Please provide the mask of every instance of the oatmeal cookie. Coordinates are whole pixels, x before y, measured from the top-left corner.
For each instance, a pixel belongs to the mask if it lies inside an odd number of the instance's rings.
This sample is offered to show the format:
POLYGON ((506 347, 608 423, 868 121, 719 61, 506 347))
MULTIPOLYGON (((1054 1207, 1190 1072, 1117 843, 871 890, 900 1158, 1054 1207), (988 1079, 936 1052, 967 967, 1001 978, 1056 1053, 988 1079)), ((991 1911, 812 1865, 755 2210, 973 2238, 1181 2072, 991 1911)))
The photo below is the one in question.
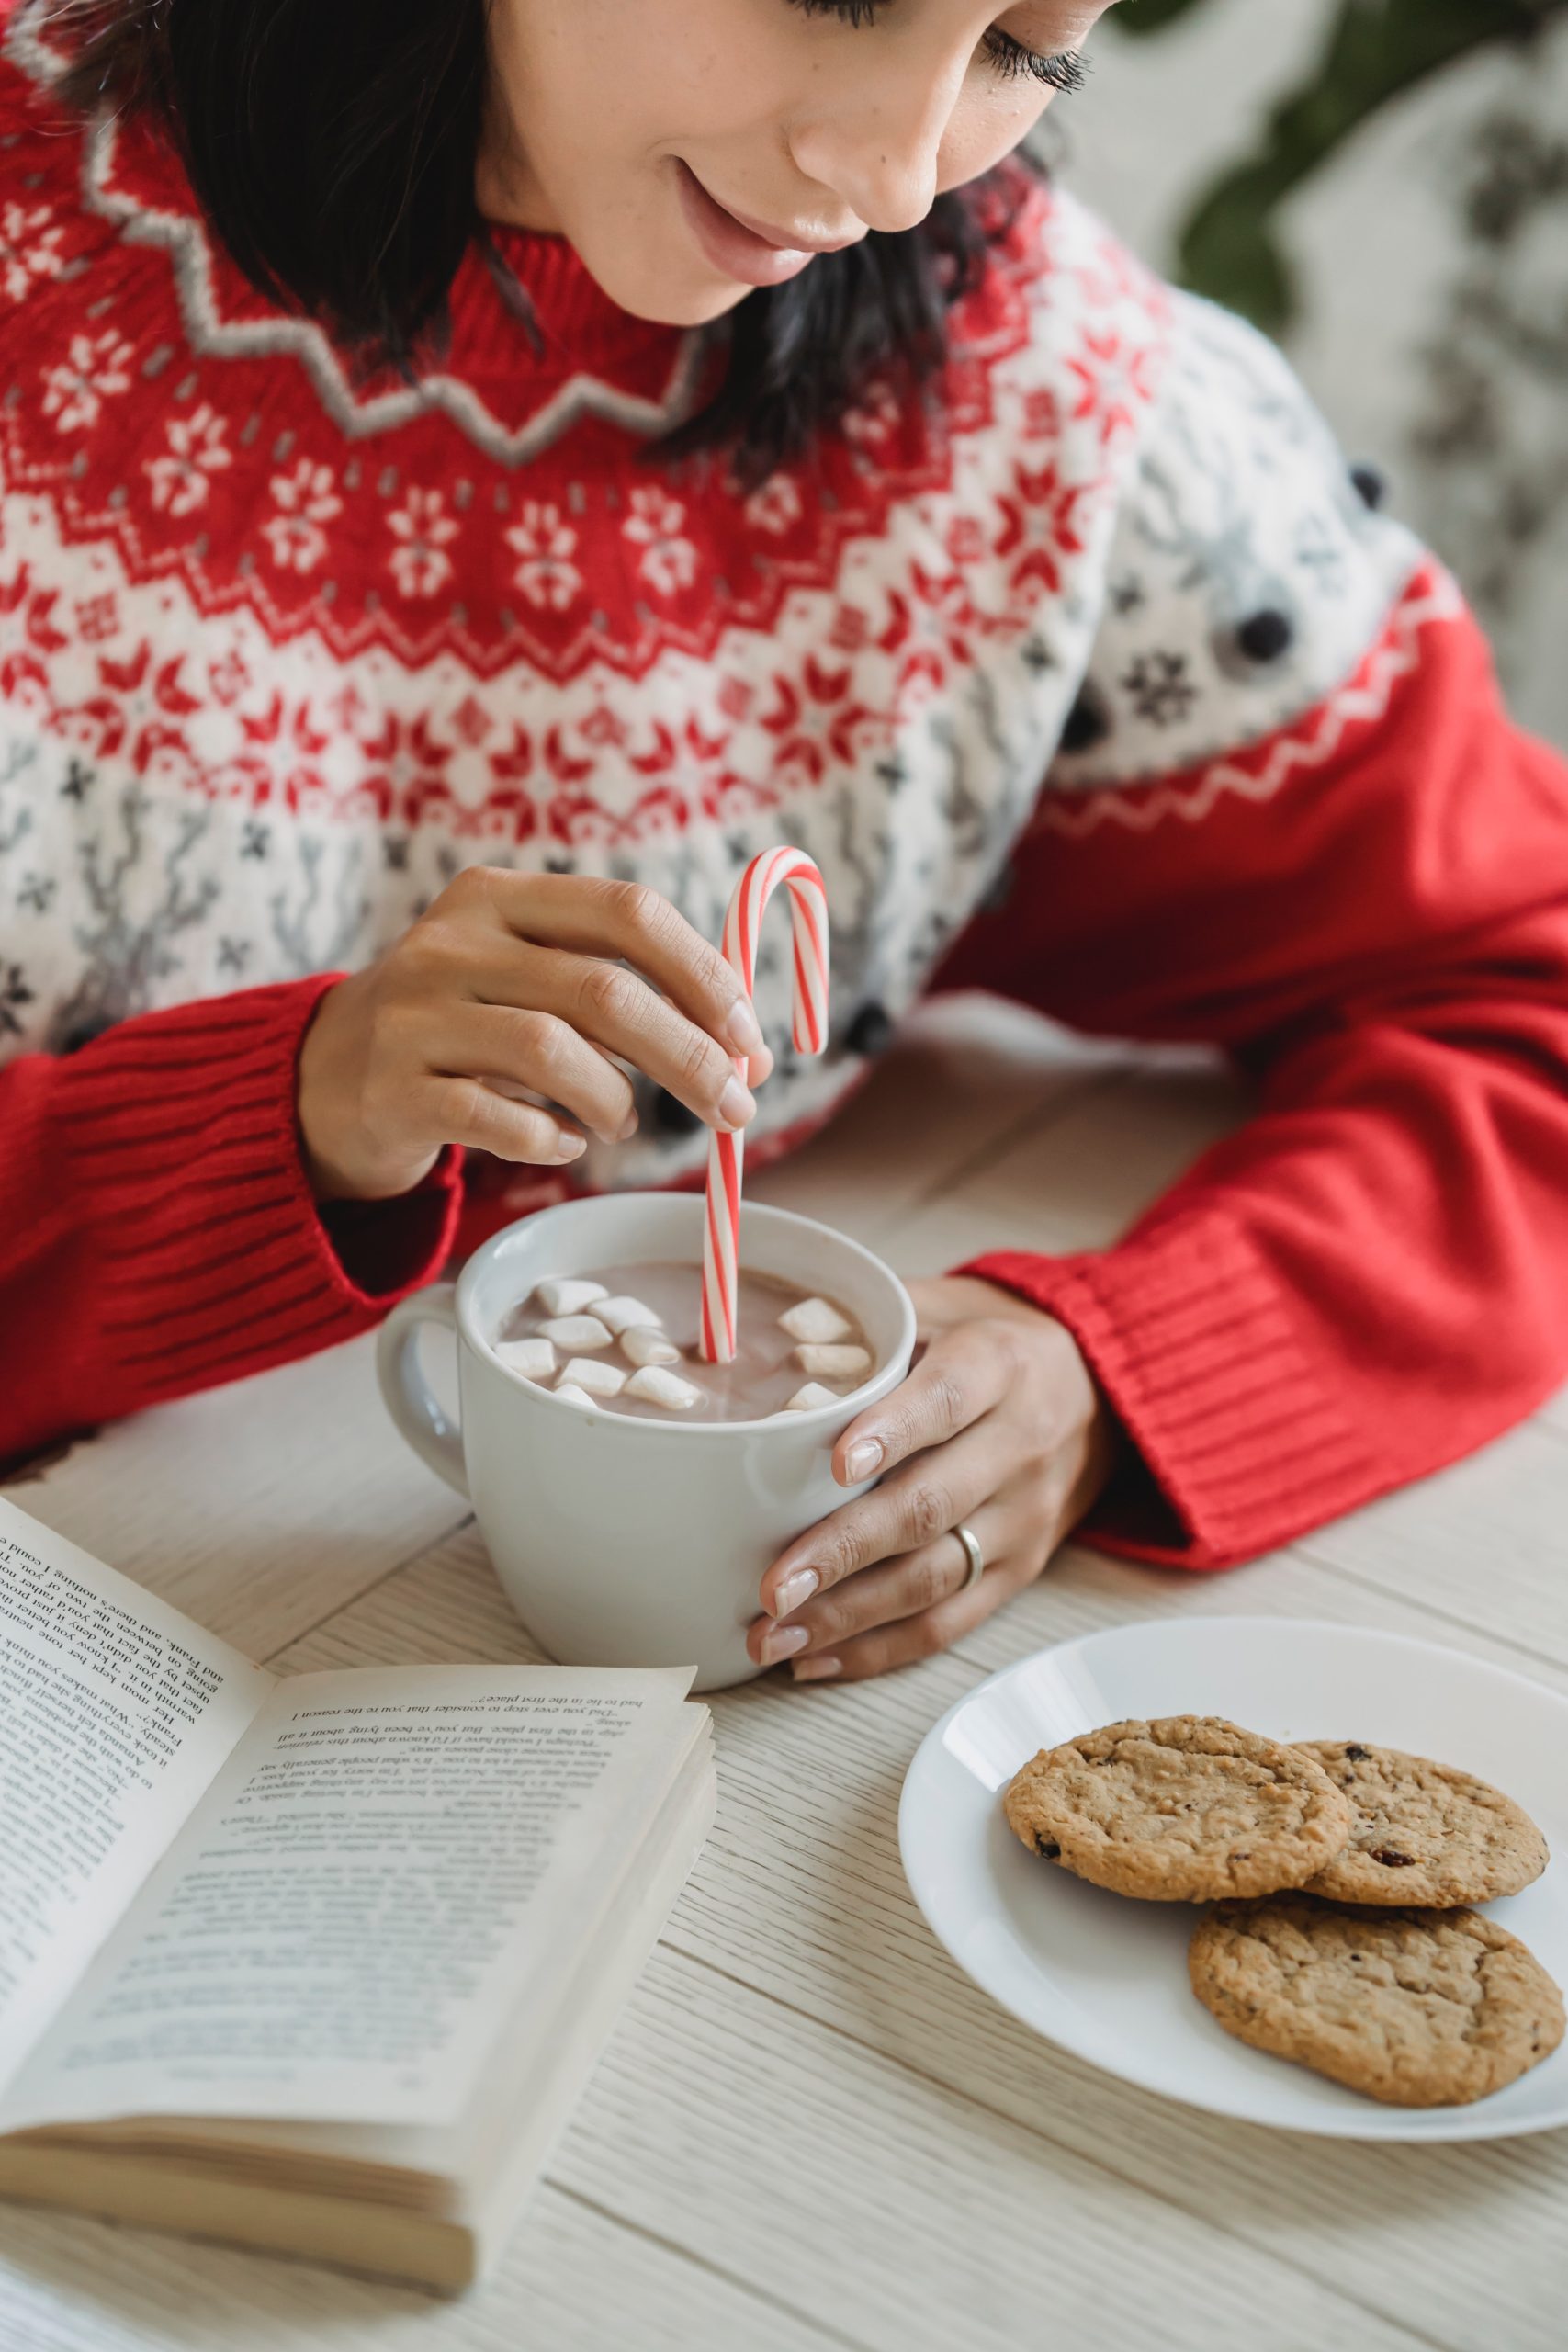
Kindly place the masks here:
POLYGON ((1017 1774, 1003 1797, 1007 1818, 1020 1838, 1033 1850, 1098 1885, 1141 1899, 1199 1902, 1296 1887, 1324 1870, 1349 1839, 1351 1805, 1317 1761, 1302 1749, 1267 1739, 1218 1718, 1179 1717, 1114 1724, 1040 1753, 1017 1774))
POLYGON ((1489 1919, 1469 1910, 1342 1908, 1297 1893, 1253 1903, 1222 1905, 1198 1926, 1189 1951, 1193 1992, 1226 2031, 1253 2047, 1297 2063, 1382 2102, 1413 2108, 1468 2104, 1508 2085, 1550 2055, 1564 2038, 1562 1992, 1523 1943, 1489 1919))
POLYGON ((1323 1765, 1351 1803, 1355 1817, 1349 1843, 1329 1866, 1307 1883, 1314 1894, 1350 1903, 1447 1908, 1482 1903, 1517 1892, 1540 1875, 1549 1860, 1546 1840, 1519 1806, 1490 1784, 1461 1770, 1368 1742, 1316 1741, 1298 1744, 1323 1765))

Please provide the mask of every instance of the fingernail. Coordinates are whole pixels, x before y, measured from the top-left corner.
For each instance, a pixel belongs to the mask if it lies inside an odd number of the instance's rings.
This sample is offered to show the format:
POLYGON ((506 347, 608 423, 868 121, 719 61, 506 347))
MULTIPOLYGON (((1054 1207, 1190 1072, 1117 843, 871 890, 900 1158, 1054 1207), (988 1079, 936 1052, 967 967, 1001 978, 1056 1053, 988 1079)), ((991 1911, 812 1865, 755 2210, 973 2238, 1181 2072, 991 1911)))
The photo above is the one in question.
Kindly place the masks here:
POLYGON ((739 1077, 733 1075, 727 1083, 719 1101, 719 1113, 724 1121, 732 1128, 738 1128, 748 1123, 754 1114, 756 1107, 754 1098, 739 1077))
POLYGON ((809 1567, 804 1567, 790 1573, 779 1587, 772 1607, 774 1617, 784 1617, 812 1596, 819 1589, 820 1579, 818 1571, 809 1567))
POLYGON ((637 1133, 639 1124, 638 1114, 634 1110, 628 1114, 626 1119, 619 1130, 616 1140, 623 1142, 628 1140, 637 1133))
POLYGON ((884 1447, 880 1440, 863 1438, 855 1442, 849 1449, 845 1458, 845 1464, 848 1479, 852 1483, 874 1476, 881 1465, 884 1458, 884 1447))
POLYGON ((794 1679, 800 1682, 830 1679, 842 1672, 841 1659, 829 1653, 795 1660, 791 1669, 794 1679))
POLYGON ((807 1629, 803 1626, 779 1626, 770 1630, 761 1642, 761 1662, 765 1666, 773 1665, 805 1647, 810 1638, 807 1629))
POLYGON ((563 1161, 570 1161, 582 1155, 586 1148, 586 1138, 580 1135, 562 1132, 559 1136, 558 1143, 558 1159, 563 1161))
POLYGON ((725 1041, 730 1044, 738 1055, 750 1057, 764 1051, 764 1038, 758 1018, 750 1002, 743 998, 737 1001, 725 1022, 722 1034, 725 1041))

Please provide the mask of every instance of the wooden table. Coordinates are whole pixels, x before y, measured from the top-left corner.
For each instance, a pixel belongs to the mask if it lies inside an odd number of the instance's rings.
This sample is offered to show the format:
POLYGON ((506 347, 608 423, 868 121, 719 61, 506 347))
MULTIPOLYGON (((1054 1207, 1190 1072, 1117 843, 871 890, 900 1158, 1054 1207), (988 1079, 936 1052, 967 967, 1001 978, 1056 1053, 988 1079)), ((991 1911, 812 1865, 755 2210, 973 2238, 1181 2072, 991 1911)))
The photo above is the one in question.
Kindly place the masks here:
MULTIPOLYGON (((883 1683, 806 1690, 771 1679, 716 1702, 722 1804, 709 1846, 498 2276, 459 2305, 318 2269, 17 2209, 0 2211, 0 2352, 364 2351, 809 2352, 825 2345, 874 2352, 1390 2352, 1418 2346, 1470 2352, 1558 2352, 1568 2340, 1568 2134, 1463 2148, 1381 2148, 1289 2138, 1200 2116, 1112 2082, 1029 2035, 967 1984, 930 1936, 904 1888, 894 1829, 902 1773, 925 1727, 961 1691, 1040 1645, 1134 1618, 1254 1611, 1403 1629, 1493 1657, 1568 1690, 1568 1408, 1563 1400, 1482 1457, 1247 1569, 1216 1579, 1139 1571, 1075 1549, 1031 1593, 947 1657, 883 1683)), ((536 1656, 494 1585, 470 1520, 390 1433, 376 1397, 368 1342, 115 1426, 10 1492, 21 1505, 275 1668, 536 1656)), ((755 1192, 839 1223, 916 1274, 1002 1240, 1057 1248, 1101 1242, 1240 1110, 1225 1080, 1200 1062, 1089 1051, 1004 1008, 950 1003, 928 1011, 832 1134, 755 1192)))

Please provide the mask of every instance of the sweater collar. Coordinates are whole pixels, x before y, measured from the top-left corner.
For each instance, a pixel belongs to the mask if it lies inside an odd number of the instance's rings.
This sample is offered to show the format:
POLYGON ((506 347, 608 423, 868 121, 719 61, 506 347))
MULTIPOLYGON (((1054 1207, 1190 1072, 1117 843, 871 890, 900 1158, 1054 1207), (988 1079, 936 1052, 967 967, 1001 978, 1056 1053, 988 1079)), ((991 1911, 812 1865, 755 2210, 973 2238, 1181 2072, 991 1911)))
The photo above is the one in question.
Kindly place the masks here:
POLYGON ((619 308, 598 285, 573 247, 562 237, 487 222, 470 243, 449 296, 450 335, 446 349, 424 371, 425 387, 438 402, 475 399, 520 456, 530 456, 578 418, 592 414, 635 435, 661 435, 686 414, 702 371, 703 336, 637 318, 619 308))
POLYGON ((515 322, 496 280, 507 277, 525 293, 542 349, 540 361, 589 370, 644 362, 653 354, 668 366, 683 338, 682 330, 639 319, 618 307, 594 279, 574 247, 562 236, 486 220, 453 291, 454 322, 483 332, 498 309, 510 323, 515 322))
POLYGON ((451 289, 446 346, 421 368, 416 385, 384 369, 367 379, 313 322, 280 314, 250 286, 210 232, 182 166, 165 141, 144 121, 100 122, 87 134, 86 201, 131 241, 166 249, 190 348, 206 359, 247 358, 260 346, 296 357, 338 426, 355 437, 397 426, 425 408, 442 409, 475 444, 502 463, 525 463, 584 419, 595 419, 637 439, 661 436, 688 414, 705 368, 703 335, 639 320, 620 310, 598 286, 571 245, 561 237, 491 223, 469 243, 451 289), (502 289, 509 277, 528 298, 521 305, 502 289))

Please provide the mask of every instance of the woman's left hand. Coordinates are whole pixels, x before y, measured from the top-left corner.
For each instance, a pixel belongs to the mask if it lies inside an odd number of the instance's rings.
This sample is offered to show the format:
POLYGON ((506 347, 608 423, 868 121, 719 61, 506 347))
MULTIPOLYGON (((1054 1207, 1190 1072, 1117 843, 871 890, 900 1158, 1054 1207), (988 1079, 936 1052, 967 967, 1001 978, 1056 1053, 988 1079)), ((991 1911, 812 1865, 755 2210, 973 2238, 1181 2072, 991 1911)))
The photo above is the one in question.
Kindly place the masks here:
POLYGON ((762 1616, 749 1633, 750 1655, 764 1666, 789 1659, 796 1679, 861 1679, 932 1655, 962 1637, 1037 1577, 1107 1483, 1113 1452, 1113 1424, 1071 1333, 1045 1312, 981 1280, 961 1277, 910 1284, 924 1348, 906 1382, 847 1428, 834 1449, 833 1474, 846 1487, 886 1473, 876 1489, 840 1509, 790 1545, 761 1578, 762 1616), (986 1572, 970 1587, 967 1554, 953 1530, 965 1524, 982 1549, 986 1572))

